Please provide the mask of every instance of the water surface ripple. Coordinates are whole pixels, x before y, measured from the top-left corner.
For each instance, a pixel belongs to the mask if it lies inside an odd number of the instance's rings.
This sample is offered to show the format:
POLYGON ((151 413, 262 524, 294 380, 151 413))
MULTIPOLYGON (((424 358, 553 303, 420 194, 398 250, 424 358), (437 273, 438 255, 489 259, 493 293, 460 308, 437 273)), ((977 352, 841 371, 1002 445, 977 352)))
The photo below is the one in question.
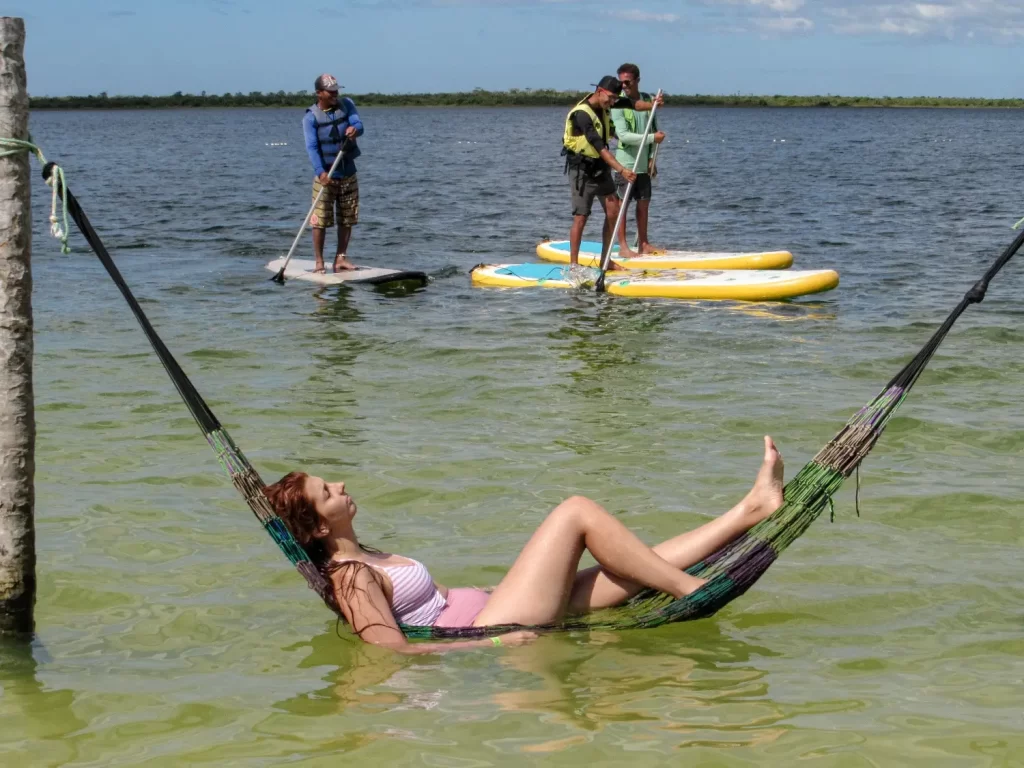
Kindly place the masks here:
MULTIPOLYGON (((428 288, 407 293, 272 285, 262 265, 285 252, 308 203, 309 177, 296 110, 36 113, 31 130, 50 157, 66 165, 69 181, 165 340, 236 440, 267 480, 298 467, 346 480, 360 503, 360 527, 367 541, 423 559, 445 584, 493 584, 546 512, 570 492, 595 496, 651 543, 698 524, 737 501, 754 477, 762 433, 776 436, 792 474, 909 358, 1010 239, 1019 208, 1021 113, 1006 111, 665 109, 668 136, 651 217, 656 243, 706 249, 790 248, 803 268, 836 267, 843 281, 835 292, 786 304, 749 305, 632 300, 581 293, 473 289, 466 274, 475 263, 530 260, 537 240, 568 231, 568 194, 558 155, 562 109, 366 109, 361 172, 363 208, 351 255, 364 263, 421 269, 435 276, 428 288)), ((479 766, 610 764, 803 765, 1012 766, 1024 755, 1021 547, 1024 541, 1023 263, 1012 263, 961 321, 864 467, 860 520, 854 514, 852 482, 838 497, 836 521, 818 521, 751 592, 713 619, 644 631, 550 637, 523 648, 408 659, 346 640, 237 499, 110 281, 77 235, 66 258, 44 234, 49 197, 39 182, 33 190, 38 456, 39 638, 30 656, 4 651, 0 685, 0 753, 6 766, 314 765, 479 766)))

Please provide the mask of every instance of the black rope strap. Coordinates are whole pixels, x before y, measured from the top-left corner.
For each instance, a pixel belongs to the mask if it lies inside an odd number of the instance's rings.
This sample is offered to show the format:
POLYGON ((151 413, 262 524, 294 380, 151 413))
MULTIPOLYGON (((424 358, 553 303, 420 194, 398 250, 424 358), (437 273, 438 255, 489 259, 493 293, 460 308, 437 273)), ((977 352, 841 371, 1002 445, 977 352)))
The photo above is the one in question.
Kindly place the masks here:
MULTIPOLYGON (((219 421, 190 381, 151 324, 74 195, 58 178, 55 182, 58 186, 57 195, 66 194, 67 209, 88 243, 99 259, 124 297, 180 395, 204 434, 220 429, 219 421)), ((45 180, 49 180, 55 163, 50 162, 43 167, 42 174, 45 180)))

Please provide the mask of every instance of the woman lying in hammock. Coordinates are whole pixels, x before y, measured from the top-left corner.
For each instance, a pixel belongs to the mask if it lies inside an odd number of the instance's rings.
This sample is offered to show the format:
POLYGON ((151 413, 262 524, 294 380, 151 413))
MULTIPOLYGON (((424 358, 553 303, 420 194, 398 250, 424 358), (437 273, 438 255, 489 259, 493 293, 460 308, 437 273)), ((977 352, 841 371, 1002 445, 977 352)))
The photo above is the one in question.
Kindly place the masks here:
POLYGON ((447 627, 481 627, 512 624, 539 625, 557 621, 565 616, 618 606, 647 587, 679 597, 697 590, 705 581, 683 571, 712 554, 774 512, 783 502, 783 459, 770 438, 765 436, 764 460, 751 491, 730 511, 696 529, 649 548, 597 503, 576 495, 558 505, 534 533, 504 578, 492 592, 468 588, 448 588, 435 584, 425 567, 416 560, 367 548, 359 543, 352 524, 357 508, 342 482, 333 483, 295 471, 264 490, 278 514, 334 588, 332 609, 339 610, 361 639, 405 653, 429 653, 451 649, 523 643, 536 636, 524 630, 500 635, 500 639, 478 639, 439 643, 408 643, 398 624, 447 627), (600 565, 577 571, 584 548, 590 552, 600 565))

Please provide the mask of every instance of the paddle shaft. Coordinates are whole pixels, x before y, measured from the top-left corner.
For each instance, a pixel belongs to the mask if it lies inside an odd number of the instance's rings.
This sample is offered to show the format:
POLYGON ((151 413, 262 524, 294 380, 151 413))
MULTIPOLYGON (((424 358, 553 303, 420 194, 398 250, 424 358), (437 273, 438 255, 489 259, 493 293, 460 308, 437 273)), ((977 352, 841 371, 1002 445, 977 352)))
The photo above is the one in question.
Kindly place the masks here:
MULTIPOLYGON (((284 263, 280 270, 270 279, 280 284, 284 284, 284 277, 285 271, 311 218, 325 191, 326 185, 322 184, 299 230, 296 235, 288 252, 284 263)), ((341 147, 330 168, 327 173, 330 178, 342 159, 345 151, 350 143, 350 139, 346 138, 343 142, 341 147)))
MULTIPOLYGON (((624 216, 632 191, 634 182, 629 181, 616 219, 614 228, 609 239, 608 245, 603 254, 600 266, 600 272, 595 285, 597 292, 603 292, 605 285, 605 277, 611 258, 612 249, 624 216)), ((656 100, 652 107, 641 141, 640 146, 645 146, 654 122, 654 117, 657 107, 656 100)), ((632 170, 634 174, 639 166, 640 158, 642 153, 638 152, 632 170)), ((660 88, 655 99, 662 95, 660 88)))
MULTIPOLYGON (((655 175, 654 171, 658 152, 661 145, 657 142, 654 146, 649 162, 648 172, 651 177, 651 183, 653 187, 655 175)), ((639 231, 638 229, 633 241, 633 246, 634 250, 639 248, 639 231)))

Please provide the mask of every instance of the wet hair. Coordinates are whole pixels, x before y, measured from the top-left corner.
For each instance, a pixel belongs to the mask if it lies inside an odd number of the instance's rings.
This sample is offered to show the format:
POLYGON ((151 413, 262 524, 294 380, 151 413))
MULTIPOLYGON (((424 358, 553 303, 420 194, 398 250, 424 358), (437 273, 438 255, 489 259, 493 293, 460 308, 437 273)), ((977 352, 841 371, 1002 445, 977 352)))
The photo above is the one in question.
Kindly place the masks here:
POLYGON ((640 71, 637 65, 630 63, 624 63, 618 68, 617 73, 619 75, 626 73, 631 74, 636 79, 640 79, 640 71))
MULTIPOLYGON (((344 620, 344 615, 341 609, 332 577, 337 572, 348 571, 342 581, 343 597, 350 602, 357 589, 354 585, 354 578, 359 569, 367 569, 370 576, 384 592, 384 582, 374 568, 358 561, 339 562, 333 561, 322 539, 315 535, 322 522, 315 506, 306 494, 305 486, 309 475, 303 472, 294 471, 287 474, 275 483, 264 488, 264 492, 277 514, 327 582, 330 588, 324 598, 325 604, 344 620)), ((364 552, 380 554, 379 550, 359 543, 364 552)), ((358 636, 373 624, 352 629, 358 636)))

